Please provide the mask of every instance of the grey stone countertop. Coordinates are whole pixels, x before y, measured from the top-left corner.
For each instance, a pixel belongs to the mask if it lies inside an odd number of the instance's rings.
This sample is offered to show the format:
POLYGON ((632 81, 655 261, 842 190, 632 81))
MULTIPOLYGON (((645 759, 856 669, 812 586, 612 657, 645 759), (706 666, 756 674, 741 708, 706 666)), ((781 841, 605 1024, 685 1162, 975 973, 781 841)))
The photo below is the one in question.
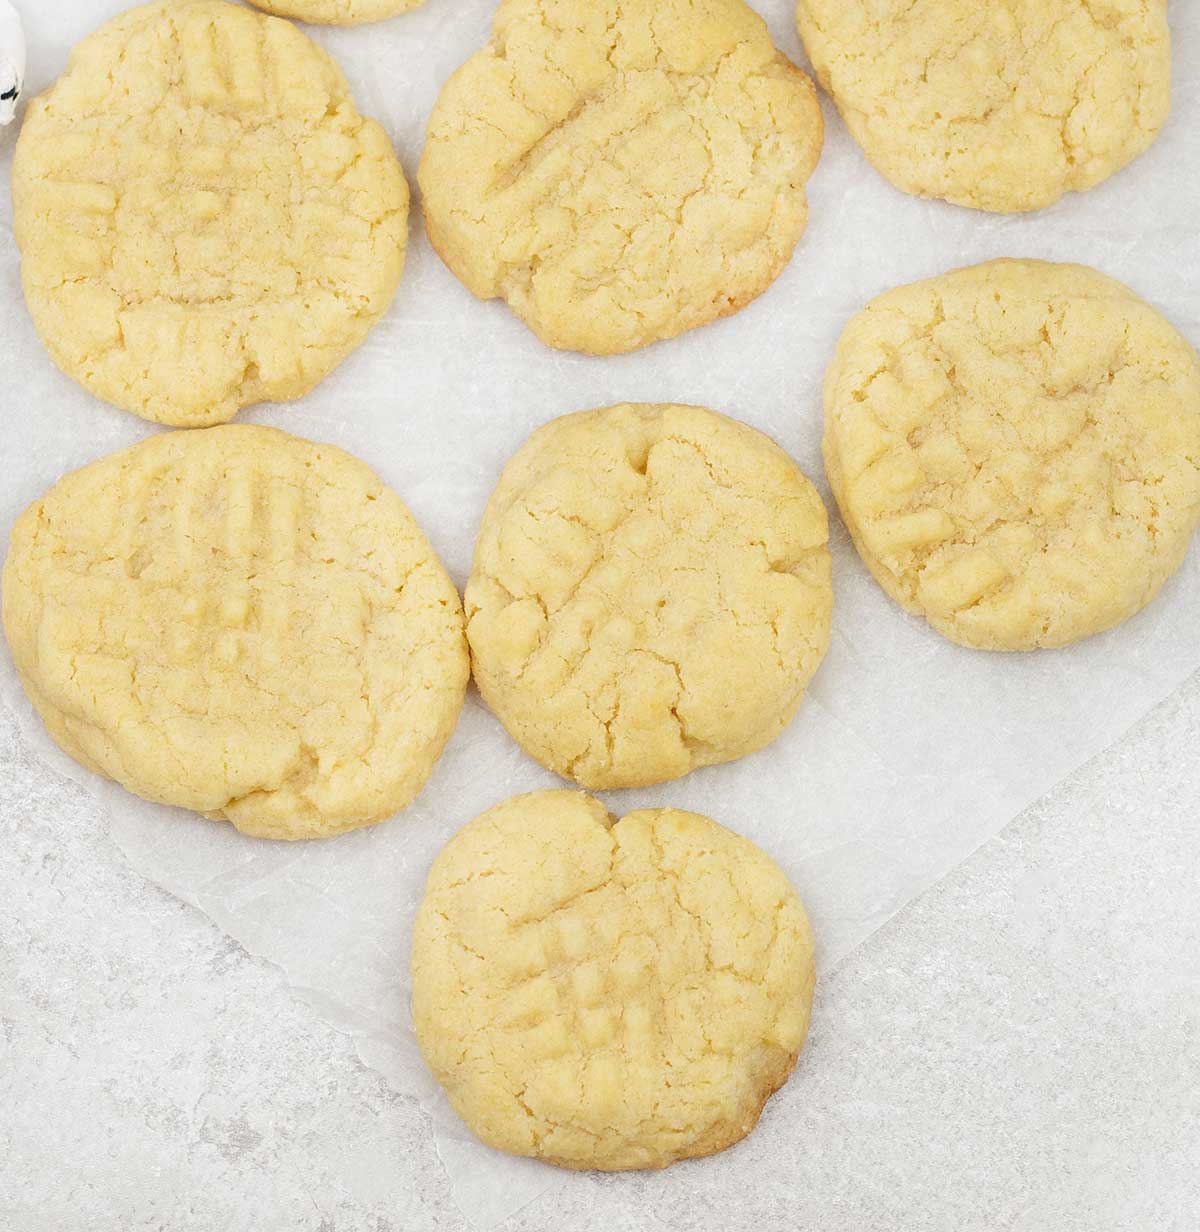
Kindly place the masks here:
MULTIPOLYGON (((506 1221, 504 1231, 818 1229, 822 1232, 1075 1232, 1196 1232, 1200 1208, 1200 674, 1104 754, 1080 770, 819 981, 812 1036, 797 1071, 748 1141, 721 1156, 652 1174, 573 1177, 506 1221)), ((94 798, 28 755, 8 714, 0 713, 0 1228, 5 1232, 235 1231, 392 1232, 469 1229, 451 1196, 423 1111, 358 1062, 350 1043, 292 997, 271 965, 251 957, 207 920, 131 872, 110 839, 94 798)))

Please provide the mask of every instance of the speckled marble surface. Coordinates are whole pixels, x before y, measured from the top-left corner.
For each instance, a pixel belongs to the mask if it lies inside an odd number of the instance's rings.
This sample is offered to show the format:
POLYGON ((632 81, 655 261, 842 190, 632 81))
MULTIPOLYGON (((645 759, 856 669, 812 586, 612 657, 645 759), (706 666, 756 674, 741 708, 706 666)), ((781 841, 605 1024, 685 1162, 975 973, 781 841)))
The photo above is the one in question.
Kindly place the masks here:
MULTIPOLYGON (((797 1072, 748 1141, 721 1156, 653 1174, 571 1177, 503 1224, 506 1231, 816 1229, 826 1232, 1110 1232, 1193 1232, 1200 1223, 1200 1022, 1200 674, 1105 754, 1084 767, 820 981, 812 1037, 797 1072)), ((0 1227, 6 1232, 227 1232, 231 1229, 396 1232, 470 1228, 454 1203, 423 1112, 358 1063, 351 1044, 290 995, 273 967, 249 956, 204 918, 131 872, 108 838, 100 808, 87 792, 28 758, 9 715, 0 713, 0 1227)))

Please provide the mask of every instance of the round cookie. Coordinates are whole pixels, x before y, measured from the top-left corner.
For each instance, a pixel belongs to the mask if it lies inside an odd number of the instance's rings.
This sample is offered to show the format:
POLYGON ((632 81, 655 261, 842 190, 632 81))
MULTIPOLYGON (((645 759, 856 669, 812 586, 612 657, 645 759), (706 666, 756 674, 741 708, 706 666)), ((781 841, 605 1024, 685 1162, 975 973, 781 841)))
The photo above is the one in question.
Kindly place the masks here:
POLYGON ((275 15, 317 24, 354 25, 377 21, 404 13, 418 6, 424 0, 249 0, 257 7, 275 15))
POLYGON ((1170 110, 1170 40, 1166 0, 898 0, 798 0, 797 19, 801 36, 817 73, 867 157, 886 178, 906 192, 998 213, 1047 207, 1068 191, 1088 190, 1117 171, 1152 144, 1170 110))
POLYGON ((419 174, 428 236, 447 265, 479 299, 501 297, 550 346, 600 355, 629 351, 734 313, 767 288, 785 266, 808 221, 804 185, 816 166, 822 142, 822 116, 811 81, 775 49, 763 20, 740 0, 504 0, 496 14, 492 41, 449 78, 432 113, 419 174))
POLYGON ((592 789, 649 785, 753 752, 773 740, 794 715, 828 645, 832 604, 826 511, 814 488, 780 447, 752 428, 702 408, 667 405, 623 405, 561 417, 538 430, 507 464, 483 517, 466 597, 474 673, 483 697, 518 743, 543 765, 592 789))
POLYGON ((829 481, 861 556, 888 594, 953 641, 981 649, 1016 650, 1062 646, 1117 624, 1147 605, 1181 563, 1200 515, 1200 359, 1175 329, 1127 288, 1087 267, 1027 261, 996 261, 891 291, 873 302, 847 325, 826 378, 824 450, 829 481))
POLYGON ((569 791, 544 791, 511 799, 485 812, 452 839, 434 862, 415 925, 412 958, 414 1024, 423 1054, 462 1119, 487 1145, 570 1168, 613 1170, 652 1168, 725 1149, 752 1131, 766 1100, 789 1076, 807 1033, 814 984, 813 939, 802 905, 782 870, 755 845, 702 816, 673 809, 639 810, 616 821, 595 798, 569 791))
POLYGON ((3 624, 24 688, 58 744, 80 763, 146 798, 227 819, 248 835, 292 839, 326 836, 381 821, 416 797, 456 723, 469 674, 458 593, 403 503, 364 465, 342 451, 262 427, 228 426, 158 435, 67 475, 17 519, 3 576, 3 624))
POLYGON ((307 392, 358 345, 392 300, 404 262, 409 190, 385 131, 356 112, 344 77, 327 54, 291 24, 220 0, 178 0, 136 8, 117 17, 78 45, 62 78, 30 105, 13 160, 14 232, 21 251, 24 291, 38 331, 57 364, 93 393, 148 420, 185 427, 220 423, 253 402, 296 398, 307 392))

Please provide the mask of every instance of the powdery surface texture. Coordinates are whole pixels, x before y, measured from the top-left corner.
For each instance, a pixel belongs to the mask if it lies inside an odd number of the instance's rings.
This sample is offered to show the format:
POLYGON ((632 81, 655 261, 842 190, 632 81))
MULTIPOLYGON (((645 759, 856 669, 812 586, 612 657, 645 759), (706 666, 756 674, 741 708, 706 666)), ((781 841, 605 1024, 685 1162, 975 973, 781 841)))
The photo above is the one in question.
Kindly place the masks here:
MULTIPOLYGON (((830 141, 810 188, 812 221, 794 259, 772 290, 735 317, 634 355, 598 360, 547 351, 501 303, 479 304, 445 271, 415 224, 397 303, 356 354, 300 404, 261 407, 242 417, 336 444, 360 456, 401 494, 462 587, 482 510, 504 462, 535 427, 564 411, 634 400, 689 402, 725 411, 775 436, 829 497, 820 462, 821 382, 842 326, 872 297, 893 286, 994 257, 1018 255, 1090 263, 1134 287, 1194 341, 1200 338, 1200 297, 1190 201, 1177 187, 1200 177, 1200 7, 1174 4, 1175 114, 1157 143, 1139 162, 1092 192, 1030 217, 992 217, 900 195, 871 170, 824 99, 830 141)), ((881 594, 833 518, 835 609, 832 647, 794 723, 764 752, 651 790, 606 794, 613 812, 665 805, 701 811, 751 839, 781 864, 805 900, 818 941, 818 978, 1083 760, 1099 752, 1200 666, 1194 619, 1200 597, 1200 557, 1195 549, 1152 607, 1119 629, 1068 649, 1014 658, 959 650, 881 594)), ((140 871, 207 914, 251 951, 277 964, 295 991, 355 1040, 361 1056, 397 1089, 426 1098, 458 1202, 480 1228, 491 1226, 551 1185, 584 1186, 586 1180, 480 1147, 440 1102, 411 1035, 407 957, 415 908, 433 855, 458 827, 508 794, 560 784, 523 755, 473 696, 426 791, 400 819, 330 841, 296 846, 246 839, 229 826, 146 804, 88 775, 57 754, 23 702, 6 652, 2 696, 24 716, 27 740, 107 802, 113 836, 140 871)), ((65 471, 147 435, 153 428, 88 396, 54 368, 23 309, 8 195, 0 192, 0 395, 9 411, 0 430, 1 529, 65 471)), ((484 0, 439 1, 370 31, 316 31, 344 68, 363 112, 380 120, 396 140, 410 179, 420 152, 425 118, 446 76, 487 39, 492 6, 484 0)), ((36 91, 62 69, 70 45, 122 6, 118 0, 64 0, 53 6, 25 5, 36 91)), ((760 6, 781 49, 800 59, 790 2, 760 6)), ((7 179, 13 136, 5 133, 0 158, 7 179)))

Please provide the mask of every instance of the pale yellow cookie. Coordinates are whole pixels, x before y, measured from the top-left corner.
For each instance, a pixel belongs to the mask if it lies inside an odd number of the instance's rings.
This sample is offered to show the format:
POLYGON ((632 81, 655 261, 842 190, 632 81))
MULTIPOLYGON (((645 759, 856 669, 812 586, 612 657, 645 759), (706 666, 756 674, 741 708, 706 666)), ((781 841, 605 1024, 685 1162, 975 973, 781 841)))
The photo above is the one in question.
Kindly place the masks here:
POLYGON ((466 597, 475 678, 486 701, 520 745, 545 766, 592 789, 643 786, 680 776, 697 767, 732 760, 769 744, 793 717, 829 643, 832 596, 826 513, 819 495, 786 453, 760 432, 706 409, 670 405, 623 405, 561 417, 537 431, 507 464, 483 517, 466 597))
POLYGON ((425 537, 399 499, 365 465, 337 449, 261 427, 232 426, 157 435, 66 476, 17 520, 3 577, 3 619, 9 645, 27 693, 57 742, 76 760, 146 798, 227 819, 246 834, 290 839, 326 836, 379 821, 407 805, 421 789, 455 724, 466 689, 468 663, 459 597, 425 537))
POLYGON ((1177 330, 1124 286, 1086 267, 1027 261, 996 261, 891 291, 874 301, 848 324, 826 377, 824 450, 829 480, 860 554, 887 593, 955 642, 982 649, 1017 650, 1061 646, 1116 625, 1148 604, 1181 563, 1200 515, 1200 359, 1177 330))
POLYGON ((389 305, 399 280, 405 253, 408 198, 406 182, 385 131, 357 113, 344 78, 329 56, 291 24, 220 0, 178 0, 131 9, 79 44, 63 77, 29 106, 13 162, 14 224, 26 297, 38 331, 58 366, 94 393, 147 419, 185 427, 220 423, 255 401, 293 399, 307 392, 356 347, 389 305))
POLYGON ((416 921, 412 957, 414 1024, 424 1056, 465 1123, 488 1145, 573 1169, 650 1169, 723 1150, 752 1131, 765 1102, 790 1074, 807 1033, 814 983, 813 940, 804 909, 782 870, 754 844, 698 814, 669 809, 635 811, 616 821, 597 800, 578 792, 544 791, 511 799, 485 812, 450 841, 434 863, 416 921))
POLYGON ((823 123, 811 81, 774 48, 764 22, 741 0, 504 0, 496 14, 492 42, 450 77, 431 115, 419 176, 429 238, 450 269, 481 299, 501 297, 548 345, 595 354, 623 353, 735 312, 767 288, 787 263, 808 219, 804 186, 818 162, 823 123))
POLYGON ((801 36, 823 86, 831 93, 850 130, 876 168, 903 191, 988 211, 1026 211, 1049 205, 1066 192, 1088 190, 1123 167, 1152 143, 1170 110, 1170 36, 1164 0, 798 0, 797 18, 801 36))
POLYGON ((252 4, 272 14, 317 24, 354 25, 376 21, 395 16, 417 7, 424 0, 249 0, 252 4))

